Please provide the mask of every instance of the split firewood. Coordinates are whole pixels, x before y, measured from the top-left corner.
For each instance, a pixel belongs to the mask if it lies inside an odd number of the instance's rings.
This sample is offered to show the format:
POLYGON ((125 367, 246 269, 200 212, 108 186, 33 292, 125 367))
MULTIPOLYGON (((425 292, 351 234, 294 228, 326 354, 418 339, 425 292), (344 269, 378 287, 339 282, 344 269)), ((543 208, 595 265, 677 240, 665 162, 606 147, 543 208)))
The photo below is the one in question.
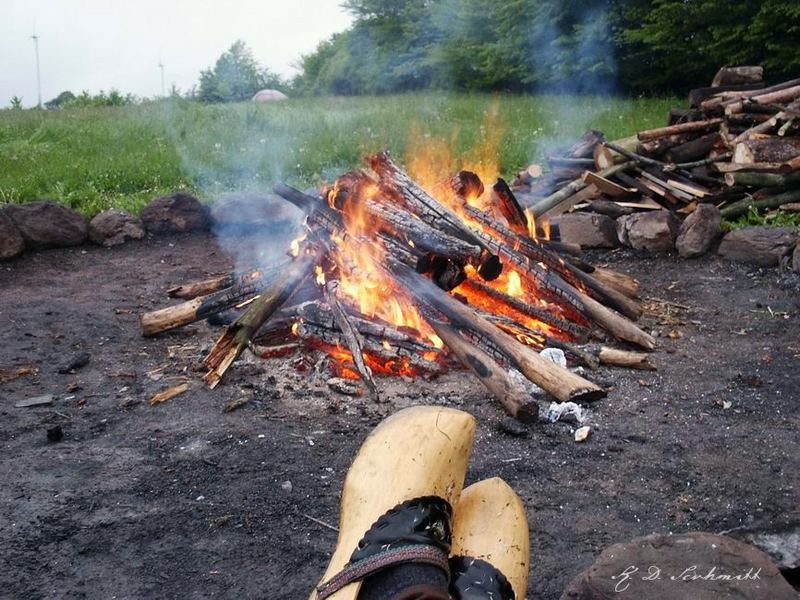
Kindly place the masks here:
POLYGON ((739 164, 762 163, 781 163, 800 156, 800 139, 794 138, 771 137, 764 139, 749 139, 735 145, 732 161, 739 164))
POLYGON ((316 254, 301 254, 289 267, 286 272, 272 282, 262 292, 258 299, 252 303, 246 312, 227 328, 206 357, 203 364, 209 370, 203 379, 210 388, 214 388, 250 341, 251 338, 264 323, 292 294, 304 279, 310 276, 318 258, 316 254))
POLYGON ((738 66, 736 67, 723 67, 718 70, 711 83, 712 86, 759 83, 763 80, 764 70, 762 66, 738 66))
POLYGON ((325 298, 331 309, 334 318, 344 338, 346 345, 350 352, 357 371, 375 401, 379 403, 380 397, 371 371, 364 361, 363 350, 364 341, 360 334, 350 321, 348 316, 337 297, 338 282, 333 280, 326 283, 323 289, 325 298))
MULTIPOLYGON (((528 235, 528 220, 522 208, 511 190, 503 178, 498 178, 496 183, 492 186, 492 199, 494 204, 499 210, 512 230, 521 235, 528 235)), ((465 199, 466 196, 459 196, 465 199)))
POLYGON ((189 383, 181 383, 183 384, 174 385, 160 391, 150 398, 149 403, 152 406, 165 402, 176 396, 188 391, 189 387, 189 383))

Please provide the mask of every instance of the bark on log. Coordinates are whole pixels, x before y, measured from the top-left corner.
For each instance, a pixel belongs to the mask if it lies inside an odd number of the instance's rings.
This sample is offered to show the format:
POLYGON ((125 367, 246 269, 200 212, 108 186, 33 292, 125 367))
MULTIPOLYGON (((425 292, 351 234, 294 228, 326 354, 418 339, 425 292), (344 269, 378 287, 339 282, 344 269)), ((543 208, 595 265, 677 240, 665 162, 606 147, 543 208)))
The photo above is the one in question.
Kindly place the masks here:
POLYGON ((601 267, 595 267, 591 273, 592 277, 608 287, 614 289, 630 298, 637 298, 640 287, 640 282, 636 279, 625 274, 609 269, 601 267))
MULTIPOLYGON (((717 128, 724 120, 720 118, 715 118, 702 121, 695 121, 654 129, 641 131, 637 134, 637 138, 641 141, 647 141, 667 136, 690 132, 705 132, 717 128)), ((612 145, 606 144, 609 147, 616 150, 612 145)))
POLYGON ((588 130, 580 139, 562 153, 562 156, 572 158, 588 158, 593 156, 594 149, 597 144, 604 142, 604 134, 596 130, 588 130))
POLYGON ((721 137, 719 132, 713 132, 679 145, 672 148, 667 151, 664 157, 666 161, 673 163, 683 163, 693 161, 706 156, 713 150, 715 146, 721 142, 721 137))
POLYGON ((204 296, 216 291, 233 286, 235 277, 232 273, 202 280, 185 283, 168 289, 167 293, 169 297, 187 300, 193 299, 200 296, 204 296))
POLYGON ((593 200, 600 197, 602 192, 593 185, 588 185, 574 193, 550 209, 535 217, 540 222, 545 222, 549 221, 555 217, 569 211, 575 206, 582 203, 593 200))
POLYGON ((595 400, 606 396, 606 391, 593 383, 555 364, 519 342, 480 316, 476 312, 437 288, 428 280, 402 265, 395 264, 390 267, 395 273, 397 278, 413 297, 445 315, 453 326, 473 331, 495 343, 522 374, 561 401, 583 402, 595 400))
POLYGON ((761 188, 780 188, 800 185, 800 172, 791 173, 786 175, 767 173, 748 172, 747 171, 726 173, 724 177, 725 182, 729 187, 738 186, 745 186, 761 188))
POLYGON ((793 190, 760 200, 756 200, 749 198, 733 203, 720 211, 723 218, 730 219, 746 214, 752 208, 758 210, 765 209, 778 208, 785 204, 796 202, 800 200, 800 190, 793 190))
POLYGON ((738 92, 742 93, 763 90, 766 86, 761 82, 753 83, 727 84, 712 85, 711 87, 705 87, 692 89, 689 94, 689 103, 691 107, 696 108, 703 107, 706 111, 719 106, 723 93, 728 92, 738 92), (712 98, 717 99, 716 103, 703 104, 705 101, 712 98))
POLYGON ((690 141, 697 138, 700 134, 696 133, 686 133, 669 136, 666 136, 648 141, 639 143, 637 147, 638 153, 652 158, 659 158, 670 149, 690 141))
POLYGON ((741 113, 745 103, 750 102, 755 102, 762 105, 769 104, 781 104, 788 103, 800 98, 800 84, 780 90, 771 92, 763 91, 757 94, 752 95, 744 99, 740 99, 724 107, 727 115, 741 113))
POLYGON ((620 366, 636 369, 645 370, 656 370, 656 366, 650 362, 651 354, 627 351, 608 347, 602 347, 599 352, 598 357, 601 364, 620 366))
POLYGON ((304 279, 310 275, 317 260, 317 256, 303 254, 292 263, 283 277, 277 278, 268 289, 265 289, 257 300, 251 304, 250 308, 231 325, 226 330, 206 357, 203 364, 208 370, 203 379, 212 390, 217 385, 228 369, 239 356, 252 337, 263 324, 291 295, 304 279))
POLYGON ((800 139, 792 138, 770 137, 772 138, 746 140, 735 145, 732 161, 736 163, 749 163, 768 162, 779 163, 787 161, 800 155, 800 139))
POLYGON ((428 318, 428 322, 437 334, 463 365, 470 369, 473 373, 510 415, 525 423, 534 423, 538 418, 538 405, 530 397, 526 390, 512 379, 507 372, 486 353, 468 342, 451 326, 443 322, 428 318))

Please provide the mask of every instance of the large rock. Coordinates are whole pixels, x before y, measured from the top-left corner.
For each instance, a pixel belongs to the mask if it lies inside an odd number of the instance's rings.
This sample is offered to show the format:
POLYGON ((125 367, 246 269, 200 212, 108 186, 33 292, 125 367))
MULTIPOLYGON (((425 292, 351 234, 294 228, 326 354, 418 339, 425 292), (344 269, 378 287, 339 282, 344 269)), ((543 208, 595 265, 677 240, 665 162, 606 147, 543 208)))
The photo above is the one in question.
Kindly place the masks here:
POLYGON ((735 230, 725 235, 718 250, 719 254, 731 260, 763 266, 774 266, 779 264, 795 247, 800 236, 797 229, 786 227, 750 226, 735 230))
POLYGON ((207 229, 210 222, 207 209, 194 196, 181 192, 167 196, 156 198, 145 207, 142 213, 142 220, 147 231, 153 233, 181 233, 207 229))
POLYGON ((41 248, 71 246, 83 243, 86 239, 88 227, 86 221, 82 215, 67 207, 51 201, 43 201, 24 204, 11 204, 6 207, 6 213, 12 220, 22 236, 28 248, 41 248))
POLYGON ((721 233, 721 215, 719 209, 712 204, 700 204, 681 224, 675 245, 680 255, 685 258, 697 257, 706 253, 717 238, 721 233))
POLYGON ((221 197, 211 205, 210 213, 214 228, 217 232, 223 230, 228 231, 277 230, 300 223, 303 213, 288 202, 273 196, 268 195, 242 192, 228 194, 221 197))
POLYGON ((0 210, 0 260, 6 260, 14 257, 22 253, 25 247, 24 239, 11 219, 4 211, 0 210))
POLYGON ((667 252, 673 249, 679 226, 677 219, 668 210, 658 210, 619 217, 616 223, 618 237, 622 243, 636 249, 642 249, 657 253, 667 252))
POLYGON ((562 242, 578 244, 583 247, 594 248, 600 247, 605 248, 611 248, 619 246, 619 241, 617 235, 614 221, 607 216, 593 213, 585 213, 578 212, 569 214, 563 214, 553 219, 552 223, 558 225, 562 242))
POLYGON ((574 579, 561 596, 561 600, 629 600, 645 598, 649 600, 673 600, 679 598, 714 600, 737 598, 752 600, 797 600, 797 594, 765 553, 750 545, 722 536, 706 533, 691 533, 680 535, 653 535, 635 539, 627 543, 613 545, 605 549, 593 565, 574 579))
POLYGON ((108 247, 119 245, 130 239, 142 239, 145 233, 142 221, 136 217, 124 211, 111 209, 101 212, 92 219, 89 224, 89 237, 92 242, 108 247))

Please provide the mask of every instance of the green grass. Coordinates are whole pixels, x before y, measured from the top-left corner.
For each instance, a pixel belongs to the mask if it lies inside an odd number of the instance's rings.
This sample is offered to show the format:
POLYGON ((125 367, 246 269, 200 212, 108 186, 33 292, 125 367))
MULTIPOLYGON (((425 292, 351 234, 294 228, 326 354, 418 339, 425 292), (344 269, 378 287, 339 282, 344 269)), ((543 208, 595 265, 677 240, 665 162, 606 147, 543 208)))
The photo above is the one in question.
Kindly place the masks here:
POLYGON ((591 127, 604 132, 609 139, 629 136, 639 130, 665 124, 670 107, 681 103, 676 98, 623 100, 588 97, 457 95, 429 93, 378 97, 296 99, 274 104, 203 105, 186 101, 173 101, 136 106, 78 109, 59 111, 0 111, 0 203, 53 199, 67 204, 89 216, 112 206, 136 212, 154 196, 185 188, 208 201, 221 191, 265 189, 274 181, 285 180, 300 185, 316 185, 360 164, 363 155, 385 148, 402 159, 414 128, 423 134, 448 140, 456 156, 464 156, 487 135, 486 118, 496 105, 498 121, 490 127, 502 137, 497 153, 501 171, 508 176, 535 160, 556 143, 568 143, 591 127))

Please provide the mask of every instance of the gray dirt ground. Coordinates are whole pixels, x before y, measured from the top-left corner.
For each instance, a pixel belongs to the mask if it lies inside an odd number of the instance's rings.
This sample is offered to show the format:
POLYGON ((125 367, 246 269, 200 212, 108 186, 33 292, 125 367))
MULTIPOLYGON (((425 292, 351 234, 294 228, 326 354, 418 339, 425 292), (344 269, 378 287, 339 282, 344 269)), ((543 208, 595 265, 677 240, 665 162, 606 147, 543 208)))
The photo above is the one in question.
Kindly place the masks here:
POLYGON ((0 384, 0 596, 10 598, 305 598, 323 570, 335 542, 335 533, 306 516, 336 525, 340 487, 352 456, 371 428, 395 409, 419 403, 446 403, 474 413, 480 423, 467 482, 501 475, 519 492, 527 507, 533 536, 529 598, 552 599, 609 544, 654 532, 775 530, 800 524, 798 436, 800 383, 800 297, 797 280, 774 269, 761 271, 710 258, 693 261, 615 253, 593 257, 641 279, 645 296, 690 307, 686 310, 650 300, 645 325, 660 334, 657 373, 603 369, 589 376, 614 387, 608 398, 593 405, 594 432, 586 443, 575 444, 569 424, 536 425, 527 438, 512 437, 498 427, 504 416, 477 384, 459 372, 432 382, 379 381, 391 401, 381 405, 332 393, 321 378, 294 371, 290 360, 244 360, 214 392, 201 386, 193 366, 217 334, 205 323, 149 340, 139 336, 138 313, 167 305, 166 287, 229 269, 231 263, 208 235, 192 235, 127 244, 119 249, 81 248, 34 253, 0 266, 0 369, 32 363, 39 373, 0 384), (153 408, 146 401, 153 393, 186 378, 191 391, 153 408), (91 362, 75 374, 58 375, 57 368, 81 350, 91 353, 91 362), (49 392, 58 396, 50 408, 14 408, 16 400, 49 392), (58 423, 66 433, 62 442, 48 443, 45 431, 58 423), (243 397, 250 402, 231 412, 222 411, 227 402, 243 397))

